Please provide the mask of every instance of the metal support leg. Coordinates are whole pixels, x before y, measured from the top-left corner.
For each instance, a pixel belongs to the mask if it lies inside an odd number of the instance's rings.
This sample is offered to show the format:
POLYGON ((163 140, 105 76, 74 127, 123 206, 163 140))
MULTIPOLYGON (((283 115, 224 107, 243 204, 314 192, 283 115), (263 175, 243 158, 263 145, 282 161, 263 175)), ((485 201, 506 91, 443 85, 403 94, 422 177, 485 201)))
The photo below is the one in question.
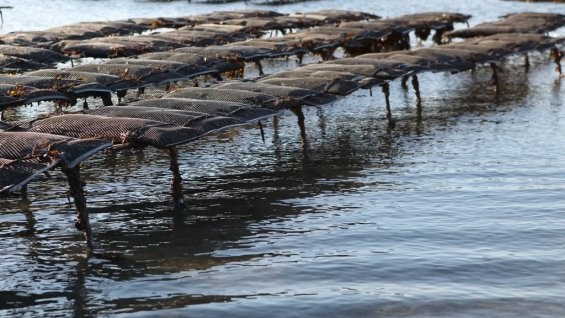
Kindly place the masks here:
POLYGON ((564 52, 563 52, 556 48, 552 48, 550 51, 550 56, 556 64, 556 70, 561 76, 562 74, 561 59, 565 56, 564 52))
POLYGON ((182 182, 182 178, 180 172, 178 162, 178 153, 176 147, 168 147, 167 149, 170 159, 170 169, 173 175, 171 182, 171 187, 173 199, 174 204, 175 208, 184 208, 185 204, 183 196, 182 182))
POLYGON ((408 90, 408 86, 407 83, 409 79, 409 75, 404 75, 403 77, 402 75, 401 82, 401 88, 404 90, 408 90))
POLYGON ((112 106, 113 104, 111 96, 111 93, 106 93, 101 96, 103 103, 104 106, 112 106))
POLYGON ((72 196, 77 210, 77 220, 75 223, 75 227, 79 230, 84 232, 84 236, 90 253, 92 253, 94 246, 92 239, 92 232, 89 221, 89 215, 86 209, 86 201, 83 189, 84 185, 80 178, 80 166, 78 165, 72 168, 66 167, 62 169, 63 173, 67 176, 68 183, 70 188, 69 195, 72 196))
POLYGON ((264 144, 265 142, 265 134, 263 125, 261 121, 258 121, 258 128, 259 126, 261 137, 264 144))
POLYGON ((490 63, 490 66, 493 72, 492 76, 493 84, 495 88, 495 92, 500 92, 500 87, 498 73, 498 68, 496 64, 494 63, 490 63))
POLYGON ((257 60, 253 62, 255 63, 255 64, 258 69, 259 75, 260 76, 261 76, 265 75, 263 69, 261 62, 258 60, 257 60))
POLYGON ((385 84, 381 84, 381 89, 385 96, 386 109, 387 113, 386 115, 388 122, 388 128, 393 130, 395 126, 395 122, 393 118, 392 119, 392 115, 389 97, 390 93, 390 87, 389 83, 383 83, 385 84))
POLYGON ((530 67, 530 64, 529 57, 528 53, 524 53, 524 65, 526 72, 528 72, 530 67))
POLYGON ((412 77, 412 85, 415 91, 416 98, 417 104, 417 109, 418 113, 421 113, 422 109, 421 96, 419 87, 419 83, 418 78, 416 74, 415 73, 412 77))

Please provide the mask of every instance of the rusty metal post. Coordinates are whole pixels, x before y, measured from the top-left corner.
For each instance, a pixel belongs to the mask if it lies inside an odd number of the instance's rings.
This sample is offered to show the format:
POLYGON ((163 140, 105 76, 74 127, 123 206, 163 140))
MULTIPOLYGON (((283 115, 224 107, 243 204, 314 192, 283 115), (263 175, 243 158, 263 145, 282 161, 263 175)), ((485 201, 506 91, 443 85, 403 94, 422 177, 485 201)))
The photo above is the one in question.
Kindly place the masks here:
POLYGON ((66 167, 62 168, 63 173, 67 176, 68 183, 70 188, 69 195, 72 196, 77 210, 77 220, 75 223, 75 227, 79 230, 84 232, 84 236, 86 240, 89 251, 89 253, 92 253, 94 246, 92 239, 92 232, 89 220, 89 215, 86 208, 86 201, 84 193, 84 185, 80 178, 80 166, 78 165, 72 168, 66 167))
POLYGON ((421 113, 422 109, 421 96, 420 91, 418 78, 416 74, 415 73, 412 77, 412 85, 415 91, 416 98, 417 104, 417 109, 418 113, 421 113))
POLYGON ((167 149, 170 159, 170 169, 173 175, 171 182, 171 187, 173 199, 174 204, 175 208, 181 208, 185 207, 184 198, 183 199, 182 179, 179 168, 178 161, 178 153, 176 147, 168 147, 167 149))
POLYGON ((389 129, 393 129, 395 127, 395 123, 393 117, 392 119, 392 115, 389 97, 390 93, 390 87, 389 83, 384 83, 380 85, 383 93, 384 93, 385 97, 386 109, 387 113, 386 115, 388 122, 388 127, 389 129))
POLYGON ((299 128, 300 128, 300 134, 302 143, 302 147, 305 148, 307 144, 307 139, 305 125, 305 117, 303 113, 302 106, 294 106, 296 107, 291 107, 290 110, 297 116, 299 128))
POLYGON ((530 67, 530 62, 528 53, 524 53, 524 63, 525 71, 528 72, 530 67))

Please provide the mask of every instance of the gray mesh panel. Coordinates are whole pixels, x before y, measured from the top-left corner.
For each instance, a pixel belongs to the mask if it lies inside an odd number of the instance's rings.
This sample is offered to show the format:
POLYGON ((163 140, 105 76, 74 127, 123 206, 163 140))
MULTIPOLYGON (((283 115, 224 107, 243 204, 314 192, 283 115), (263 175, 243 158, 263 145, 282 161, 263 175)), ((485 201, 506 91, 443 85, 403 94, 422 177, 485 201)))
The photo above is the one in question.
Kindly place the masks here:
POLYGON ((210 100, 232 102, 243 104, 261 106, 272 102, 276 99, 272 96, 264 94, 247 91, 228 89, 196 88, 186 88, 165 95, 162 97, 177 98, 184 98, 193 99, 210 100))
POLYGON ((201 113, 219 116, 226 116, 233 117, 245 122, 255 121, 262 118, 272 116, 276 113, 267 109, 255 107, 250 107, 244 104, 238 103, 219 101, 178 98, 159 98, 161 99, 144 100, 129 104, 132 106, 138 106, 164 108, 182 110, 197 113, 201 113))

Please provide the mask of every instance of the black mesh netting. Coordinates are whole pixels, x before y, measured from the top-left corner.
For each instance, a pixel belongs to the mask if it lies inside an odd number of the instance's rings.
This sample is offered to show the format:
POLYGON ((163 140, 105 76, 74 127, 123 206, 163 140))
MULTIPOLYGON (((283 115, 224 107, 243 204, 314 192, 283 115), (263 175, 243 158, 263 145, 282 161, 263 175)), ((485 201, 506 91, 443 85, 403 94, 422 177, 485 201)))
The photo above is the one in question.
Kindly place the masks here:
POLYGON ((160 98, 156 99, 148 99, 128 104, 134 106, 150 107, 180 110, 197 113, 228 117, 232 117, 245 122, 252 122, 263 118, 272 116, 276 114, 274 111, 268 109, 256 107, 250 107, 244 104, 232 102, 208 100, 204 100, 181 98, 160 98))

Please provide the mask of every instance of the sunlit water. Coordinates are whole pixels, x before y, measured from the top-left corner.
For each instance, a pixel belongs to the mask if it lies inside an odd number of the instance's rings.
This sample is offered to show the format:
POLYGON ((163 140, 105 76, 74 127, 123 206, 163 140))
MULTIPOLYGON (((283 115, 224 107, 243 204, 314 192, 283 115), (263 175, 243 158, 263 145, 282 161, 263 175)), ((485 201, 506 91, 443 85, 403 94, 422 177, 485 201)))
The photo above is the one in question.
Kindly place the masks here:
MULTIPOLYGON (((533 67, 526 73, 519 57, 503 63, 502 90, 497 94, 491 89, 489 68, 461 74, 421 74, 420 79, 424 109, 421 119, 417 117, 413 90, 403 91, 397 81, 392 84, 391 100, 397 124, 395 131, 386 130, 383 94, 362 90, 328 107, 305 109, 309 146, 306 153, 302 152, 295 117, 288 112, 266 123, 266 143, 262 142, 257 128, 244 128, 209 137, 180 148, 185 191, 190 205, 189 215, 177 216, 170 206, 168 156, 159 150, 131 151, 94 157, 82 165, 98 254, 87 260, 81 233, 73 228, 74 208, 68 205, 66 180, 59 171, 52 172, 51 179, 30 184, 30 204, 16 197, 0 198, 0 316, 21 316, 268 317, 565 317, 565 136, 564 79, 560 80, 545 55, 532 56, 533 67)), ((242 3, 222 6, 190 4, 184 1, 153 3, 128 1, 48 1, 39 6, 33 1, 2 1, 16 8, 5 11, 3 31, 37 30, 78 21, 163 16, 176 16, 235 8, 256 8, 242 3)), ((542 11, 565 12, 565 5, 485 1, 376 1, 315 1, 276 9, 289 12, 328 8, 361 9, 388 17, 419 11, 450 10, 473 14, 472 25, 512 11, 542 11)), ((29 107, 18 110, 29 115, 35 111, 29 107)))

